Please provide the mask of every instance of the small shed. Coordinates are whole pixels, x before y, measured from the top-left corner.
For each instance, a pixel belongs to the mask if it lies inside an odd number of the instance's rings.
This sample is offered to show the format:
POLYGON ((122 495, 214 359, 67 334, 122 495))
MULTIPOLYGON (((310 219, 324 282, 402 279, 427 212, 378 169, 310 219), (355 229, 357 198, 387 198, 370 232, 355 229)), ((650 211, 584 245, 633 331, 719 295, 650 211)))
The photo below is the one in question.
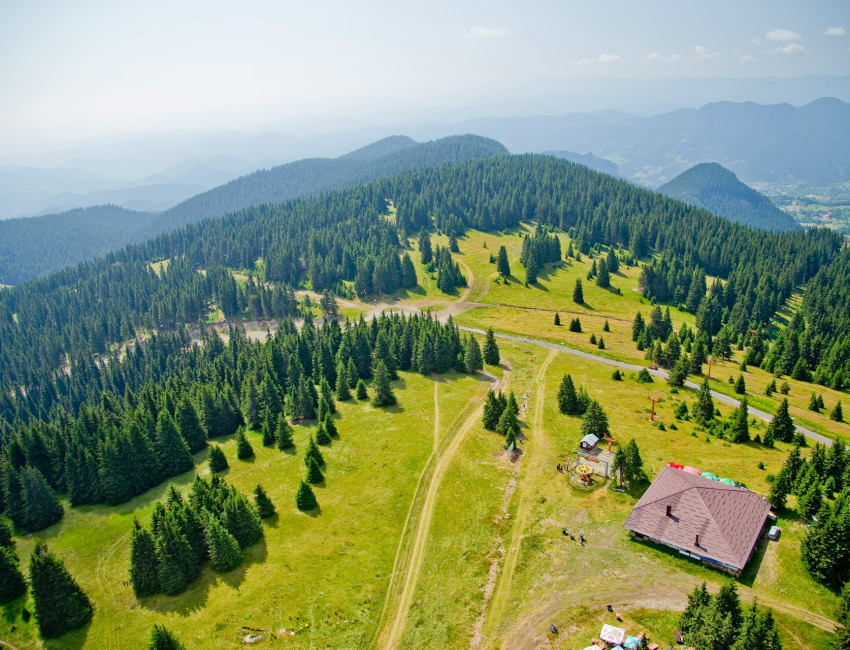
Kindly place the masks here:
POLYGON ((590 451, 594 449, 598 443, 599 439, 598 437, 592 434, 586 434, 581 440, 579 444, 581 450, 590 451))

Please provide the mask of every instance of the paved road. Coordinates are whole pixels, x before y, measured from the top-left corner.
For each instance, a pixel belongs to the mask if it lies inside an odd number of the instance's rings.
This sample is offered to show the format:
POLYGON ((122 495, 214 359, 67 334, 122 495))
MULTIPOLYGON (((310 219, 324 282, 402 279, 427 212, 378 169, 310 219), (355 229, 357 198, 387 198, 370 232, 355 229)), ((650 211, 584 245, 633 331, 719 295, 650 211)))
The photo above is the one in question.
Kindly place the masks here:
MULTIPOLYGON (((551 342, 520 336, 494 332, 496 337, 556 350, 594 362, 601 363, 626 370, 635 371, 640 371, 644 366, 622 362, 603 357, 587 352, 551 342)), ((828 446, 832 446, 832 439, 799 425, 795 425, 797 431, 809 439, 828 446)), ((711 394, 713 399, 736 408, 740 405, 739 401, 727 395, 712 390, 711 394)), ((773 415, 749 406, 748 411, 750 415, 769 423, 773 419, 773 415)), ((668 376, 668 372, 661 370, 648 370, 654 376, 666 380, 668 376)), ((460 326, 459 329, 480 334, 487 334, 484 330, 460 326)), ((699 385, 691 381, 686 381, 684 387, 696 391, 700 389, 699 385)))

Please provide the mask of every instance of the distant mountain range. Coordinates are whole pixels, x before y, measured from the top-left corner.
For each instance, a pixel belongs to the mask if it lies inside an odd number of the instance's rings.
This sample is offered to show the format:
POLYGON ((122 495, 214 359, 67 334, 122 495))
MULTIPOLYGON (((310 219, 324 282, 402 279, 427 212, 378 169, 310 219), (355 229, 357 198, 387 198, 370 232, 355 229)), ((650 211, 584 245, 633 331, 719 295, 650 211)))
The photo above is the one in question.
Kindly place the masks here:
POLYGON ((549 117, 495 118, 472 120, 425 130, 423 134, 434 138, 445 132, 473 132, 502 141, 512 153, 564 150, 592 153, 597 157, 615 162, 622 177, 656 188, 697 163, 714 161, 735 172, 744 182, 772 184, 788 188, 800 187, 819 188, 850 180, 850 104, 834 98, 822 98, 799 107, 788 104, 767 105, 724 102, 709 104, 697 109, 682 109, 651 117, 642 117, 616 111, 549 117))
POLYGON ((615 176, 618 176, 618 166, 612 161, 597 157, 591 153, 581 154, 569 151, 544 151, 543 154, 559 158, 582 165, 599 172, 615 176))
POLYGON ((18 284, 54 271, 203 219, 217 217, 252 205, 283 202, 289 199, 314 195, 324 191, 347 188, 380 178, 425 167, 471 159, 507 155, 508 151, 498 142, 476 135, 450 137, 420 144, 407 137, 394 135, 340 157, 307 159, 252 173, 193 197, 163 212, 132 211, 113 205, 98 206, 61 213, 27 218, 0 220, 0 284, 18 284))
POLYGON ((796 230, 801 228, 788 214, 779 209, 766 197, 740 181, 733 172, 716 163, 701 163, 687 170, 669 182, 658 188, 658 192, 695 206, 704 208, 718 215, 751 227, 774 231, 785 231, 796 230))

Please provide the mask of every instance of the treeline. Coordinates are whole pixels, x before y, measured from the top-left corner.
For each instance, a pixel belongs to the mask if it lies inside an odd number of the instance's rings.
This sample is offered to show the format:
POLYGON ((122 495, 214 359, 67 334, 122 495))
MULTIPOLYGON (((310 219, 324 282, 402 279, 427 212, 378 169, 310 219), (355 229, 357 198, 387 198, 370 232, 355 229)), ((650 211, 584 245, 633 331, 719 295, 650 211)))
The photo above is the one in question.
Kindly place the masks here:
POLYGON ((193 344, 184 330, 152 337, 144 344, 133 345, 122 358, 100 365, 90 363, 79 393, 52 393, 53 404, 43 413, 25 398, 12 402, 13 410, 2 414, 7 423, 0 465, 0 506, 23 530, 36 530, 55 523, 63 513, 52 491, 67 493, 72 505, 123 502, 168 478, 192 469, 192 454, 205 448, 208 439, 235 433, 243 424, 251 428, 278 427, 282 415, 296 421, 313 419, 333 404, 333 390, 338 397, 382 368, 384 400, 389 380, 396 379, 398 371, 433 372, 474 372, 482 367, 482 354, 473 336, 462 337, 452 322, 441 324, 429 316, 386 315, 342 327, 337 321, 326 321, 316 327, 307 311, 302 329, 297 330, 289 317, 282 320, 274 334, 266 342, 250 341, 240 329, 230 329, 227 344, 213 330, 200 332, 202 346, 193 344))
POLYGON ((186 500, 171 486, 165 504, 157 502, 154 507, 149 528, 143 528, 136 519, 131 534, 130 570, 131 583, 136 596, 148 596, 160 593, 173 596, 181 593, 199 576, 202 563, 208 560, 215 571, 226 572, 235 568, 243 561, 243 549, 258 542, 263 536, 260 514, 248 498, 215 474, 209 481, 196 476, 186 500))
POLYGON ((193 197, 162 213, 133 212, 114 206, 96 206, 59 214, 0 221, 0 284, 16 285, 119 249, 126 245, 144 241, 183 226, 206 219, 214 219, 254 205, 276 203, 358 185, 425 166, 454 163, 471 158, 507 155, 507 150, 498 142, 477 135, 449 137, 421 144, 400 136, 389 137, 336 159, 317 158, 297 161, 247 175, 193 197))

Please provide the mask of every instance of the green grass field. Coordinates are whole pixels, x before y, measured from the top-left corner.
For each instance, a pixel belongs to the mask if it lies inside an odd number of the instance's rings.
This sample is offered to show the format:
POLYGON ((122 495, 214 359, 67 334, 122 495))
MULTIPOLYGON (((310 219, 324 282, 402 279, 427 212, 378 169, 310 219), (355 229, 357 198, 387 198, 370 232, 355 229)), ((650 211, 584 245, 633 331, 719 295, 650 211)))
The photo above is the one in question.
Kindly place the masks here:
MULTIPOLYGON (((303 454, 311 427, 295 427, 296 454, 263 448, 258 434, 249 436, 257 455, 252 462, 237 461, 233 437, 215 440, 223 447, 231 466, 224 477, 246 493, 261 481, 279 512, 265 527, 265 539, 247 550, 244 565, 220 576, 207 567, 187 592, 177 597, 157 596, 137 602, 127 581, 130 529, 134 515, 144 521, 167 488, 165 484, 121 506, 68 508, 62 522, 38 534, 65 563, 95 604, 93 623, 43 647, 113 648, 142 647, 154 623, 165 623, 191 648, 229 648, 239 645, 244 626, 264 629, 266 636, 282 629, 299 631, 286 642, 293 647, 364 647, 375 633, 402 527, 418 476, 433 446, 434 379, 405 373, 396 386, 400 407, 383 410, 374 409, 367 401, 340 404, 339 439, 323 452, 327 461, 326 484, 316 489, 321 512, 310 516, 298 512, 294 504, 295 491, 304 473, 303 454)), ((436 381, 442 418, 453 418, 463 407, 480 382, 468 376, 451 374, 436 381)), ((20 621, 21 599, 5 608, 0 638, 20 648, 41 647, 33 626, 20 621)), ((18 540, 17 553, 27 559, 35 539, 18 540)), ((171 481, 186 491, 193 477, 192 471, 171 481)), ((196 455, 198 473, 206 475, 205 451, 196 455)))
MULTIPOLYGON (((46 644, 39 640, 33 624, 22 621, 23 598, 3 608, 0 639, 20 648, 142 648, 154 623, 167 624, 189 648, 233 648, 252 627, 266 637, 258 646, 383 648, 388 637, 404 648, 585 647, 604 622, 615 622, 604 606, 611 603, 630 632, 644 631, 666 648, 688 592, 705 579, 714 590, 726 577, 662 548, 632 541, 622 526, 638 495, 617 493, 607 484, 590 491, 575 488, 554 467, 576 452, 581 419, 560 415, 554 402, 561 376, 569 372, 608 413, 613 437, 621 444, 635 438, 651 479, 670 461, 693 465, 740 482, 762 495, 768 492, 767 474, 778 472, 789 446, 731 445, 673 417, 675 405, 696 399, 692 392, 673 393, 667 383, 637 384, 632 372, 620 383, 610 379, 613 368, 535 346, 499 340, 505 367, 487 369, 508 382, 521 407, 524 439, 517 462, 506 459, 500 436, 482 429, 478 412, 485 378, 454 374, 429 378, 405 372, 396 386, 400 407, 382 410, 354 401, 339 405, 339 439, 326 451, 326 484, 315 490, 322 510, 309 516, 296 511, 293 497, 304 472, 304 444, 314 426, 295 427, 296 451, 293 455, 263 448, 256 432, 249 437, 258 456, 251 462, 237 461, 233 437, 218 440, 231 463, 226 479, 247 493, 261 481, 279 511, 265 526, 265 540, 247 550, 244 565, 225 575, 206 570, 183 596, 135 599, 128 583, 129 532, 134 515, 144 522, 167 483, 121 506, 69 508, 60 524, 38 534, 62 558, 96 605, 91 625, 46 644), (561 527, 586 534, 586 548, 562 536, 561 527), (660 398, 655 410, 666 431, 649 421, 650 396, 660 398), (399 611, 402 593, 409 595, 409 606, 399 611), (415 554, 418 532, 423 534, 420 555, 415 554), (560 629, 557 637, 547 632, 552 622, 560 629), (398 636, 385 636, 395 624, 398 636)), ((589 257, 545 269, 535 286, 523 287, 520 231, 504 235, 471 231, 460 242, 459 260, 471 286, 453 297, 442 293, 420 263, 414 240, 410 248, 421 286, 418 290, 340 304, 343 316, 358 317, 384 308, 445 310, 460 324, 543 339, 631 363, 648 365, 631 340, 631 323, 637 310, 648 316, 651 307, 636 290, 640 269, 624 267, 611 279, 619 294, 586 281, 589 257), (499 284, 490 256, 506 245, 515 279, 499 284), (583 280, 586 304, 577 306, 571 299, 576 277, 583 280), (578 315, 585 331, 570 334, 567 325, 578 315), (589 343, 591 333, 605 338, 605 351, 589 343), (462 295, 470 305, 451 305, 462 295), (552 323, 557 310, 562 326, 552 323)), ((837 597, 808 578, 798 554, 805 527, 792 510, 778 521, 784 531, 779 543, 763 543, 738 585, 744 602, 754 599, 775 609, 786 648, 832 648, 826 627, 835 616, 837 597)), ((848 394, 789 380, 791 413, 803 425, 835 438, 850 430, 806 409, 812 389, 822 394, 829 408, 848 394)), ((773 412, 782 396, 765 397, 764 388, 773 376, 752 367, 745 373, 751 405, 773 412)), ((714 389, 734 395, 727 377, 739 375, 740 351, 712 368, 714 389)), ((24 566, 36 539, 16 539, 24 566)), ((670 309, 675 328, 694 316, 670 309)), ((197 472, 206 475, 206 451, 195 456, 197 472)), ((171 481, 187 491, 194 472, 171 481)), ((447 245, 447 237, 435 235, 432 244, 447 245)), ((763 433, 765 425, 758 422, 750 433, 763 433)))

